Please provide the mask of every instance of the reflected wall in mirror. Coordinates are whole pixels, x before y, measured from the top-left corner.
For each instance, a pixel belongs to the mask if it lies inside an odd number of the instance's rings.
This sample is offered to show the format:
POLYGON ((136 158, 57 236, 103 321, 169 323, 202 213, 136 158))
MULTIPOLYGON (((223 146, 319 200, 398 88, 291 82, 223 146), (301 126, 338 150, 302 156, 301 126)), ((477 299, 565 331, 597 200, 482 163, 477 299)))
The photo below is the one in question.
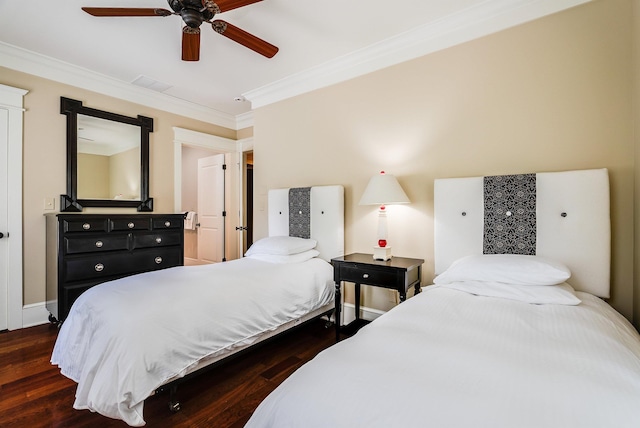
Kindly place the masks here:
POLYGON ((77 152, 77 195, 79 199, 111 199, 140 200, 140 130, 138 126, 110 121, 103 119, 85 115, 78 115, 77 152))
POLYGON ((149 133, 153 131, 153 119, 144 116, 130 117, 82 106, 82 102, 61 97, 61 113, 67 115, 67 195, 61 195, 61 211, 82 211, 83 207, 134 207, 141 211, 153 211, 152 200, 149 196, 149 133))

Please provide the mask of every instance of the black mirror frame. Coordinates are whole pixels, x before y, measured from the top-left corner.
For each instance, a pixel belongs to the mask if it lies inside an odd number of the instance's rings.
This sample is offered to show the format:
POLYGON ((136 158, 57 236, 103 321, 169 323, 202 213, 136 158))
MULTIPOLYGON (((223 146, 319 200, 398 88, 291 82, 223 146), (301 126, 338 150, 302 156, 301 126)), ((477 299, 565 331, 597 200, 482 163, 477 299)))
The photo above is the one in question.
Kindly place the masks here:
POLYGON ((149 198, 149 135, 153 130, 153 119, 145 116, 130 117, 83 106, 81 101, 61 97, 60 113, 67 116, 67 195, 61 195, 60 212, 81 212, 84 207, 119 207, 124 208, 133 207, 140 211, 148 212, 153 211, 153 198, 149 198), (137 126, 141 128, 140 139, 141 168, 140 187, 140 200, 78 199, 77 194, 77 136, 78 114, 86 115, 103 119, 137 126))

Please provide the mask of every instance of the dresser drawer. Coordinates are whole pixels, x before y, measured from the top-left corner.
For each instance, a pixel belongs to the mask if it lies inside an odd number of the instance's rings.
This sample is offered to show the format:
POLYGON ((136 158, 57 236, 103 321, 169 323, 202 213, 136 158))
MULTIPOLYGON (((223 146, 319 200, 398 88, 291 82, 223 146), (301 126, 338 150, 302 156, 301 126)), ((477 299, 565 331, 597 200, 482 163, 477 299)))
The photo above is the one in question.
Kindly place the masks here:
POLYGON ((129 218, 112 218, 112 230, 116 231, 131 230, 149 230, 151 225, 150 222, 150 218, 146 217, 133 217, 129 218))
POLYGON ((128 247, 128 234, 112 235, 102 235, 91 237, 77 236, 64 238, 64 250, 65 254, 73 254, 95 252, 119 250, 126 250, 128 247))
POLYGON ((170 218, 153 218, 152 223, 154 229, 178 229, 182 228, 184 223, 180 220, 175 218, 170 218))
POLYGON ((64 263, 64 281, 79 281, 109 277, 165 268, 182 264, 182 247, 163 247, 155 249, 145 249, 132 252, 125 251, 114 253, 97 254, 85 257, 67 258, 64 263))
POLYGON ((183 265, 183 256, 182 247, 177 247, 166 247, 151 249, 138 250, 136 255, 143 270, 156 270, 183 265))
POLYGON ((87 219, 69 220, 67 219, 63 220, 63 228, 64 232, 106 232, 108 229, 108 221, 105 217, 101 219, 87 219))
POLYGON ((67 311, 58 315, 63 319, 67 316, 70 308, 80 295, 93 286, 93 284, 84 284, 80 286, 70 287, 62 287, 62 298, 67 304, 65 309, 67 311))
POLYGON ((181 232, 177 231, 175 232, 144 233, 137 233, 133 234, 133 249, 140 248, 159 247, 163 246, 182 245, 182 237, 181 232))
POLYGON ((339 265, 339 276, 342 281, 381 286, 385 287, 391 285, 395 284, 397 277, 396 273, 392 270, 386 269, 377 269, 374 267, 368 265, 348 264, 348 265, 339 265))

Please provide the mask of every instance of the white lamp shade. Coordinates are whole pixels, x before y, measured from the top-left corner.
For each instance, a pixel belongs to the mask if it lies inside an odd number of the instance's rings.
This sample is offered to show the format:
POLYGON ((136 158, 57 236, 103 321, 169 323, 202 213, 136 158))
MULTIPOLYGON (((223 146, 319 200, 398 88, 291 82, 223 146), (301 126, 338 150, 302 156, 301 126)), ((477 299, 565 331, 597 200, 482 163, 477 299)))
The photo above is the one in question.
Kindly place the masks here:
POLYGON ((406 194, 396 179, 393 175, 385 174, 384 171, 379 174, 372 177, 369 182, 360 200, 359 205, 379 205, 394 204, 409 203, 410 201, 406 194))

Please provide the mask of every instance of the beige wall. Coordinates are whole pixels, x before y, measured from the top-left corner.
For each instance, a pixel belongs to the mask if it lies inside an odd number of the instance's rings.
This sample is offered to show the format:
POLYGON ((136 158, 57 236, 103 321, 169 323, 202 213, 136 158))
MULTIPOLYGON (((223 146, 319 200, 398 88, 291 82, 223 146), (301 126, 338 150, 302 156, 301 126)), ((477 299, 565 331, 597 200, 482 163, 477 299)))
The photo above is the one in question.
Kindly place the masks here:
POLYGON ((80 199, 94 198, 92 199, 109 199, 110 190, 109 175, 110 164, 108 156, 83 153, 77 153, 77 197, 80 199))
POLYGON ((141 149, 138 147, 109 156, 109 172, 108 176, 109 182, 109 192, 108 199, 115 198, 117 194, 124 199, 140 199, 141 192, 140 185, 140 163, 141 149))
MULTIPOLYGON (((630 319, 633 313, 634 227, 634 159, 632 107, 631 0, 612 0, 595 2, 333 86, 255 110, 254 144, 256 193, 255 238, 267 235, 266 190, 273 187, 344 184, 346 199, 346 252, 371 252, 375 236, 376 208, 357 204, 370 176, 383 169, 397 176, 411 200, 411 205, 389 207, 389 240, 396 255, 426 258, 424 282, 429 283, 433 276, 433 180, 437 178, 608 167, 610 171, 613 237, 612 305, 630 319)), ((388 295, 374 289, 366 305, 386 309, 390 304, 388 295)))
MULTIPOLYGON (((389 238, 395 254, 425 258, 425 283, 433 276, 433 178, 607 167, 610 171, 612 196, 613 250, 613 296, 611 303, 626 316, 640 318, 640 291, 633 292, 634 263, 640 266, 640 251, 634 252, 634 243, 640 244, 640 215, 634 218, 634 204, 640 213, 640 196, 634 200, 634 183, 640 192, 640 180, 634 166, 640 151, 634 149, 633 126, 640 122, 640 111, 632 109, 632 92, 640 100, 639 67, 631 61, 632 41, 640 41, 630 22, 640 23, 638 0, 610 0, 591 3, 577 8, 356 79, 261 108, 255 112, 255 126, 238 132, 0 67, 0 83, 30 90, 25 99, 24 162, 24 304, 44 302, 45 273, 43 199, 65 193, 65 117, 59 114, 59 96, 81 99, 88 106, 133 116, 140 114, 154 118, 155 130, 151 135, 151 166, 150 189, 156 212, 173 212, 173 126, 234 139, 254 136, 255 170, 255 239, 266 235, 266 189, 273 187, 319 184, 344 184, 346 192, 346 252, 369 252, 375 240, 376 208, 356 205, 369 177, 381 169, 397 175, 413 204, 389 208, 389 238), (632 237, 635 223, 638 237, 632 237)), ((385 309, 392 306, 387 295, 368 291, 366 305, 385 309)), ((640 55, 639 43, 635 43, 636 61, 640 55)), ((635 143, 640 146, 637 127, 635 143)))
MULTIPOLYGON (((173 175, 173 127, 180 127, 228 138, 236 139, 236 131, 106 96, 0 67, 0 83, 29 90, 25 98, 24 135, 23 205, 24 253, 24 304, 42 303, 45 299, 45 240, 44 197, 55 198, 57 210, 60 194, 66 193, 66 117, 60 113, 60 97, 64 96, 82 101, 86 106, 130 116, 142 115, 154 118, 154 131, 150 136, 150 194, 154 199, 154 212, 161 213, 173 212, 174 206, 173 175)), ((87 209, 86 212, 109 211, 106 209, 87 209)), ((119 211, 136 212, 132 209, 119 211)))
POLYGON ((114 199, 117 194, 122 199, 140 199, 140 148, 134 148, 109 156, 84 153, 78 153, 77 172, 77 199, 114 199))

